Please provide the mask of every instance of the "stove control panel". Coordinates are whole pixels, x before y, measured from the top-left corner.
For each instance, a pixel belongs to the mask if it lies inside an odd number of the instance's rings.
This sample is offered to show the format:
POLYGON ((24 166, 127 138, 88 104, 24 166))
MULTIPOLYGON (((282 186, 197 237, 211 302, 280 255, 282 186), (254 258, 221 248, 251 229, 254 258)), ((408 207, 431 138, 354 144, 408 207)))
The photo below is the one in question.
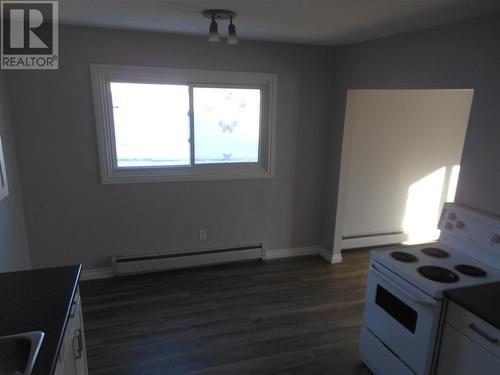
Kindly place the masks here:
POLYGON ((449 244, 451 246, 458 241, 464 241, 470 244, 468 252, 472 252, 480 257, 480 253, 484 250, 486 254, 484 261, 496 263, 500 269, 500 217, 487 214, 480 211, 457 205, 453 203, 445 203, 438 226, 441 231, 440 241, 449 244))

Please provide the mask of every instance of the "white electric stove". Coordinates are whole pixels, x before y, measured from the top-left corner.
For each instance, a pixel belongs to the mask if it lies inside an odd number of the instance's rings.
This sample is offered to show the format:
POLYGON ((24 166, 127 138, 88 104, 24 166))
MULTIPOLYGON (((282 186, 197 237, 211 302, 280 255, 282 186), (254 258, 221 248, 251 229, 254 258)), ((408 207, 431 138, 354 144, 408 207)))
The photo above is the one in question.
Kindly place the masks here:
POLYGON ((500 219, 471 209, 448 203, 444 206, 439 225, 442 234, 437 242, 412 246, 405 246, 377 249, 372 251, 366 297, 364 323, 361 336, 360 355, 363 362, 377 375, 433 375, 436 361, 436 351, 444 314, 444 292, 450 289, 500 281, 500 219))

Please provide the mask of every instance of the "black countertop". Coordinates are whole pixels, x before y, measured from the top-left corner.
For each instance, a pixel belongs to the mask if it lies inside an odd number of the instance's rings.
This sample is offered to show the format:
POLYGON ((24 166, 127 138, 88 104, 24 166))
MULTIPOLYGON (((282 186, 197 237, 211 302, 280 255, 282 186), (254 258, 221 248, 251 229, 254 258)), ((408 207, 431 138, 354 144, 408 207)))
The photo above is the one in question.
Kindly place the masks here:
POLYGON ((15 272, 0 273, 0 336, 32 331, 43 331, 45 335, 32 372, 33 375, 52 375, 55 369, 55 364, 66 326, 72 301, 76 291, 82 265, 71 266, 15 272))
POLYGON ((498 329, 500 329, 500 281, 492 283, 468 287, 445 291, 445 296, 472 313, 498 329))

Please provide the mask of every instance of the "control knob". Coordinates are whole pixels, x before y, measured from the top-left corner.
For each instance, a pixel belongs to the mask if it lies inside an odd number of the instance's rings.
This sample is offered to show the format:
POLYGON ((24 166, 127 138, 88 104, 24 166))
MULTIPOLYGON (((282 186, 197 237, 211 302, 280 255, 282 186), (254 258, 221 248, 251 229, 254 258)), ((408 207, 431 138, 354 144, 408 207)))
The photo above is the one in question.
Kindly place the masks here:
POLYGON ((463 229, 465 227, 465 223, 463 221, 459 221, 456 223, 456 227, 460 229, 463 229))
POLYGON ((447 222, 444 227, 446 228, 444 229, 451 230, 453 229, 453 223, 449 222, 447 222))
POLYGON ((450 212, 448 215, 448 219, 453 221, 454 220, 456 219, 456 214, 454 212, 450 212))

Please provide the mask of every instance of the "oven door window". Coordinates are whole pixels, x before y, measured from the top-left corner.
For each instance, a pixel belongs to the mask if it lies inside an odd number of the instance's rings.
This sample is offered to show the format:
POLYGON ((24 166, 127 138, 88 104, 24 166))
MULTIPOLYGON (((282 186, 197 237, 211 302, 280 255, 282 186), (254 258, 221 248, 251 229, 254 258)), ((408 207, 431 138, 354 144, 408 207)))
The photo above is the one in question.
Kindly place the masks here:
POLYGON ((377 305, 385 311, 407 329, 412 333, 415 333, 418 315, 416 311, 407 305, 380 285, 378 285, 377 288, 375 301, 377 305))

